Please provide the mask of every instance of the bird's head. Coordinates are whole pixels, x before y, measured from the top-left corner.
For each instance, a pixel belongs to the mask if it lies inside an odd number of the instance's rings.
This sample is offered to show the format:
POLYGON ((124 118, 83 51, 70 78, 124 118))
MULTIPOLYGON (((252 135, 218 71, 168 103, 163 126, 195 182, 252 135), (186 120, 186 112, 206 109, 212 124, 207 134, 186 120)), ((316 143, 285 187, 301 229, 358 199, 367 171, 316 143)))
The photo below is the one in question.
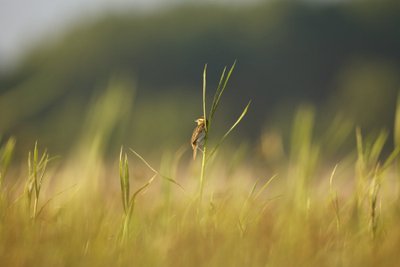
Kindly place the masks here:
POLYGON ((202 116, 195 120, 196 124, 197 122, 197 125, 201 125, 205 123, 204 117, 202 116))

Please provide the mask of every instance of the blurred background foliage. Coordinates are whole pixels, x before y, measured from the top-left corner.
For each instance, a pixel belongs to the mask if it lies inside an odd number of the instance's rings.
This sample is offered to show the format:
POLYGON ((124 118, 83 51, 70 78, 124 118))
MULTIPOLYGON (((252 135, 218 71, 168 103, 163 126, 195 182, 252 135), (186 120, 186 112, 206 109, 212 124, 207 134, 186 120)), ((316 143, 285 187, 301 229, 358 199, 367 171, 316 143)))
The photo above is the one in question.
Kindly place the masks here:
MULTIPOLYGON (((21 61, 17 68, 0 73, 0 133, 4 136, 16 136, 19 151, 25 152, 38 139, 55 154, 68 151, 78 144, 77 140, 93 141, 97 134, 102 136, 102 145, 118 152, 120 144, 156 152, 163 148, 175 149, 188 143, 195 119, 201 112, 201 82, 203 65, 208 63, 209 90, 214 89, 223 66, 239 61, 231 79, 219 120, 222 130, 238 116, 248 99, 252 99, 252 106, 237 135, 264 150, 283 148, 276 142, 288 142, 294 113, 301 104, 314 106, 316 136, 343 144, 354 141, 354 127, 358 125, 367 130, 392 129, 396 100, 400 83, 400 6, 398 1, 344 1, 325 3, 298 1, 273 1, 236 6, 210 4, 182 6, 145 13, 130 11, 103 15, 76 25, 55 39, 44 40, 21 61), (106 95, 112 100, 103 100, 106 95)), ((338 149, 335 142, 330 150, 338 149)))

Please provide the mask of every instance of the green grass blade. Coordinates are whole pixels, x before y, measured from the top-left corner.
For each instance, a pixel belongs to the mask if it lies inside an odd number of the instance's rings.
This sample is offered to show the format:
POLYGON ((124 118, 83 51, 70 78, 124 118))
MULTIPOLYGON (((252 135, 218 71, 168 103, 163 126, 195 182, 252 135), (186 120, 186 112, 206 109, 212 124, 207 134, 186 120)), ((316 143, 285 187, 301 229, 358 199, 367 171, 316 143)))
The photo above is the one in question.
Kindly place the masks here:
POLYGON ((255 195, 254 199, 257 199, 262 193, 262 192, 266 190, 271 183, 278 175, 276 174, 274 175, 265 183, 264 184, 260 189, 256 195, 255 195))
POLYGON ((35 190, 37 193, 37 175, 38 159, 38 155, 37 140, 35 143, 33 155, 33 175, 34 181, 33 181, 35 186, 35 190))
MULTIPOLYGON (((223 83, 222 87, 218 87, 214 97, 215 99, 215 101, 213 101, 213 105, 211 109, 210 121, 212 121, 212 120, 217 109, 218 108, 221 97, 226 88, 227 84, 234 69, 236 65, 236 60, 231 67, 228 73, 223 82, 223 83)), ((221 75, 221 79, 223 79, 223 75, 221 75)), ((224 74, 225 72, 225 68, 223 73, 224 74)))
POLYGON ((47 150, 45 150, 40 158, 38 165, 39 168, 43 165, 46 160, 46 157, 48 160, 48 158, 47 154, 48 156, 47 150))
MULTIPOLYGON (((207 71, 207 65, 206 63, 203 72, 203 88, 202 92, 203 94, 202 96, 203 112, 204 119, 207 120, 206 107, 206 89, 207 71)), ((206 122, 206 124, 206 132, 208 126, 206 122)))
POLYGON ((258 178, 252 187, 252 188, 248 196, 247 200, 251 199, 252 198, 254 194, 260 179, 258 178))
POLYGON ((130 151, 136 155, 147 167, 155 173, 158 174, 158 171, 153 168, 141 155, 131 148, 130 147, 130 151))
POLYGON ((356 138, 357 150, 358 158, 363 164, 364 160, 364 153, 363 144, 363 140, 361 132, 361 130, 358 126, 356 129, 356 138))
POLYGON ((161 177, 164 179, 165 179, 170 182, 176 185, 182 190, 185 192, 186 192, 183 186, 176 181, 176 180, 172 178, 158 173, 160 176, 161 177))
POLYGON ((223 136, 217 144, 213 149, 208 156, 208 159, 212 157, 215 152, 217 151, 220 146, 225 140, 229 135, 236 127, 244 117, 246 114, 251 103, 251 101, 248 102, 248 103, 237 120, 236 121, 231 127, 223 136))
MULTIPOLYGON (((223 83, 225 79, 223 78, 225 78, 225 74, 227 69, 227 67, 225 66, 220 77, 220 78, 216 92, 217 93, 213 96, 215 96, 219 95, 219 93, 222 88, 223 83)), ((214 106, 214 102, 216 101, 216 98, 214 98, 213 103, 214 106)))
POLYGON ((255 192, 260 179, 261 178, 258 178, 253 185, 252 188, 247 197, 243 203, 243 204, 241 208, 239 222, 240 226, 242 226, 242 222, 245 210, 246 210, 248 204, 253 197, 253 196, 255 192))
POLYGON ((381 131, 379 135, 373 144, 371 150, 368 161, 369 164, 375 164, 377 161, 380 155, 387 140, 388 136, 388 132, 384 130, 382 131, 381 131))
POLYGON ((0 153, 0 187, 2 183, 7 171, 12 159, 16 142, 14 138, 10 137, 12 138, 9 138, 6 144, 1 148, 0 153))
POLYGON ((396 147, 395 149, 388 157, 385 161, 383 165, 380 169, 382 171, 388 168, 397 157, 400 153, 400 146, 396 147))
POLYGON ((126 213, 125 198, 125 189, 124 182, 123 165, 123 160, 122 158, 123 148, 121 147, 119 159, 119 171, 120 183, 122 199, 123 207, 123 208, 126 213))
POLYGON ((126 152, 124 156, 123 155, 123 149, 121 146, 120 158, 119 165, 120 181, 121 187, 122 199, 123 207, 126 214, 128 208, 129 202, 130 193, 129 174, 129 167, 126 152))
POLYGON ((44 176, 47 166, 48 162, 48 154, 46 154, 43 161, 41 165, 39 165, 40 175, 38 176, 39 192, 40 190, 44 176))
POLYGON ((31 197, 32 188, 33 184, 33 177, 32 160, 32 154, 30 150, 28 153, 28 178, 26 184, 26 190, 28 195, 28 199, 32 198, 31 197))
POLYGON ((257 199, 260 195, 269 185, 277 176, 277 174, 275 174, 268 180, 267 180, 261 188, 255 196, 255 194, 257 187, 260 181, 260 179, 257 179, 255 183, 254 183, 250 192, 243 206, 247 205, 245 204, 251 200, 249 199, 257 199))
POLYGON ((157 175, 158 174, 154 174, 146 183, 137 190, 135 191, 130 200, 129 205, 129 213, 130 215, 133 211, 134 206, 136 198, 138 195, 139 194, 147 188, 154 180, 157 175))
POLYGON ((400 145, 400 92, 397 97, 397 101, 395 113, 394 130, 394 143, 396 147, 399 147, 400 145))
POLYGON ((333 179, 335 174, 338 167, 338 164, 336 164, 332 172, 331 173, 329 181, 329 186, 331 191, 332 190, 333 184, 333 179))
POLYGON ((176 180, 172 178, 162 174, 154 168, 139 154, 134 150, 131 148, 130 147, 130 151, 136 155, 146 166, 156 174, 170 182, 176 185, 182 189, 184 192, 185 190, 182 185, 179 184, 176 180))
POLYGON ((227 67, 225 66, 221 75, 218 86, 217 87, 216 91, 214 95, 212 104, 210 112, 210 118, 212 119, 214 115, 215 109, 216 104, 218 95, 221 90, 224 80, 225 74, 227 67))
POLYGON ((39 210, 37 214, 37 216, 39 216, 46 206, 52 202, 50 201, 52 201, 59 196, 68 191, 77 186, 77 184, 73 184, 73 185, 57 193, 52 197, 47 200, 46 201, 39 210))
POLYGON ((128 204, 130 193, 129 173, 129 168, 127 156, 125 153, 124 162, 124 180, 125 196, 124 194, 125 202, 125 206, 129 205, 128 204))

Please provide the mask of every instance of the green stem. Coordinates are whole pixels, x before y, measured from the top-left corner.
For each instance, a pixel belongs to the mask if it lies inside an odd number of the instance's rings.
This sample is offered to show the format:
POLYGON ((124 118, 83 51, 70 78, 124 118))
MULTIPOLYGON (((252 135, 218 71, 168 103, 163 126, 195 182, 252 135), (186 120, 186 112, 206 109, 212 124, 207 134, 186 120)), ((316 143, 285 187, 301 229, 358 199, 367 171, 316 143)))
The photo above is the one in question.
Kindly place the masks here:
POLYGON ((122 231, 122 235, 121 242, 124 243, 127 241, 129 233, 129 226, 130 218, 128 217, 129 215, 127 214, 124 219, 123 227, 122 231))
POLYGON ((36 219, 37 213, 38 199, 38 197, 35 197, 34 205, 33 210, 33 219, 36 219))
POLYGON ((121 237, 121 243, 126 243, 129 238, 130 230, 130 224, 132 217, 134 206, 134 204, 131 204, 127 210, 125 214, 124 219, 121 237))
POLYGON ((201 170, 200 179, 200 185, 199 200, 200 205, 202 202, 203 195, 204 183, 206 159, 206 150, 207 148, 206 143, 206 139, 205 142, 203 149, 202 158, 201 170))

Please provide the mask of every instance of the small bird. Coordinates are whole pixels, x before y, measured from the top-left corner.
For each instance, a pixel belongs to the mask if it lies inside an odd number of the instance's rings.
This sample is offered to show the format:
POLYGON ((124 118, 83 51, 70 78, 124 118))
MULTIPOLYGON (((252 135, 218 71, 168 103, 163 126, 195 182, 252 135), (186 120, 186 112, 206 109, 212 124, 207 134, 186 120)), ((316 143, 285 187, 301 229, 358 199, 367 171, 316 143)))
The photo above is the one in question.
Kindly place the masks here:
POLYGON ((193 132, 191 139, 191 144, 193 151, 193 158, 195 161, 197 153, 197 149, 200 149, 201 151, 201 147, 204 145, 204 141, 206 134, 206 121, 202 115, 201 117, 194 121, 198 124, 197 125, 193 132))

